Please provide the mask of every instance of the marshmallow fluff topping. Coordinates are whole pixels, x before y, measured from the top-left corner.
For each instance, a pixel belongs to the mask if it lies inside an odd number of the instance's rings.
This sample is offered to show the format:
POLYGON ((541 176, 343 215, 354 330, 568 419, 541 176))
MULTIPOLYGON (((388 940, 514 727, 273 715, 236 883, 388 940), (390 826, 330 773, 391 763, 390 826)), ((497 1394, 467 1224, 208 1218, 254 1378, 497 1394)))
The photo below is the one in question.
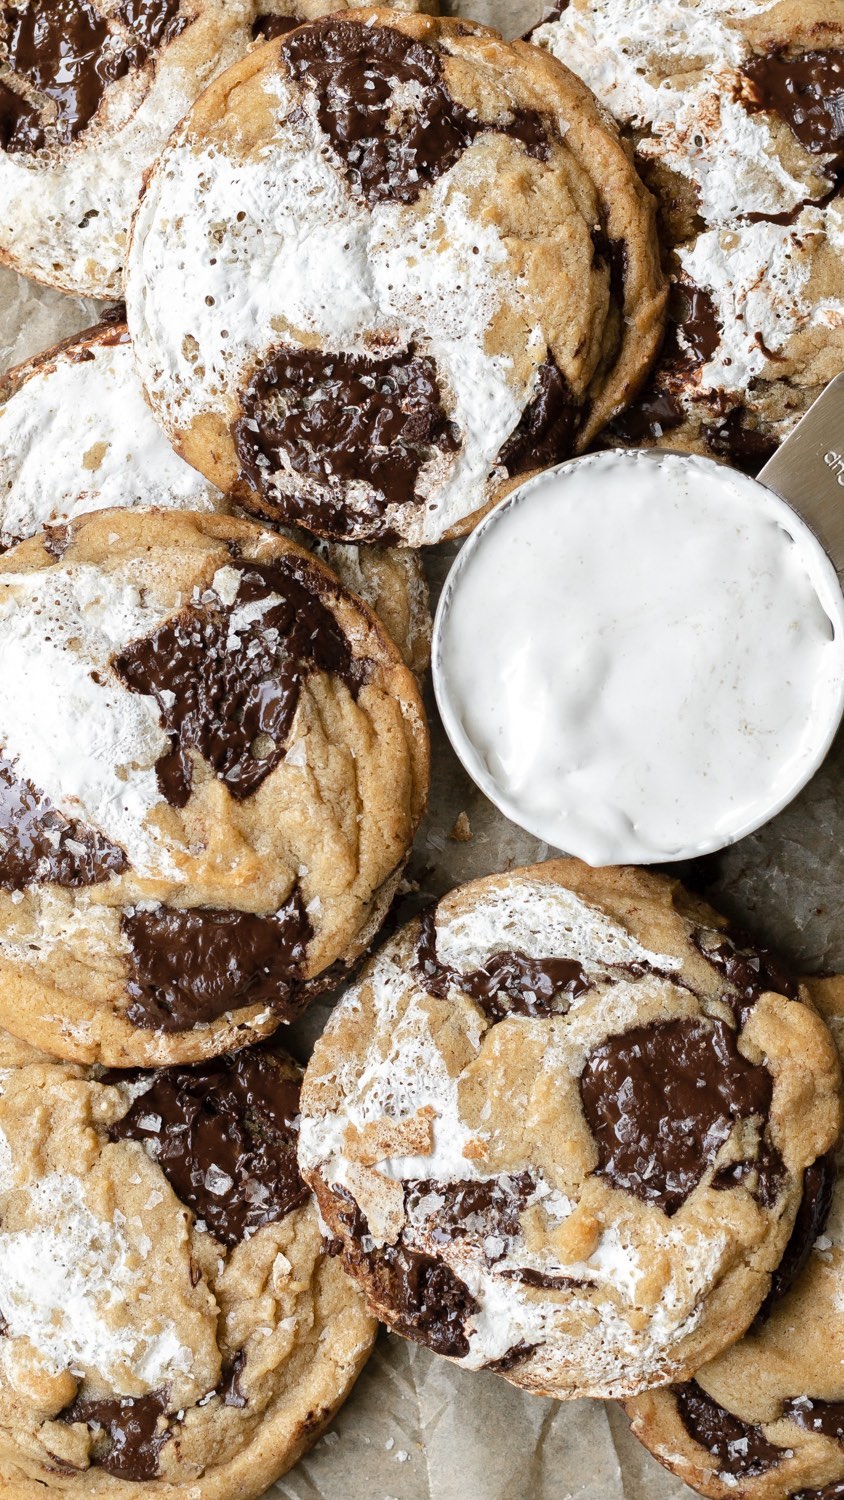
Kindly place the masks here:
POLYGON ((434 661, 438 702, 449 737, 469 773, 504 813, 529 831, 593 864, 660 861, 710 852, 753 830, 790 800, 816 769, 840 721, 844 688, 844 600, 832 565, 810 530, 782 499, 761 485, 706 458, 619 451, 568 462, 523 485, 497 508, 466 544, 447 582, 436 623, 434 661))

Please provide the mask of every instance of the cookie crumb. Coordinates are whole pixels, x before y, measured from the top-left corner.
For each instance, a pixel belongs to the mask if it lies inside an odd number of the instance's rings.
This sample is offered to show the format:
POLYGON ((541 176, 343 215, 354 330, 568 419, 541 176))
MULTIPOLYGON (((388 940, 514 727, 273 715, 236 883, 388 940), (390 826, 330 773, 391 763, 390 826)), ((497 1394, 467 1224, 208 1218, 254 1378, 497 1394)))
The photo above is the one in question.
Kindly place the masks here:
POLYGON ((453 841, 461 843, 472 841, 473 835, 468 815, 465 811, 461 811, 455 821, 449 834, 449 838, 453 841))

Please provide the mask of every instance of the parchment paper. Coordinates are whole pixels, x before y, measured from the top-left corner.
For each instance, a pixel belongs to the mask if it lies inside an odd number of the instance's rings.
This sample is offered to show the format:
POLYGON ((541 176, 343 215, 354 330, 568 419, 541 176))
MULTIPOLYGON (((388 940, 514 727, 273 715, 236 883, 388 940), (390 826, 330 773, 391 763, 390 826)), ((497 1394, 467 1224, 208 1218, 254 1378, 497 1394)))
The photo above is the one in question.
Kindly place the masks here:
MULTIPOLYGON (((497 1376, 470 1373, 384 1332, 344 1410, 308 1456, 270 1491, 267 1500, 496 1500, 681 1500, 693 1493, 661 1469, 631 1436, 621 1409, 595 1402, 556 1403, 526 1395, 497 1376)), ((764 829, 729 850, 679 871, 720 907, 807 972, 838 971, 844 961, 844 733, 819 773, 796 801, 764 829)), ((548 857, 555 852, 505 820, 467 778, 447 743, 429 691, 428 700, 433 743, 433 780, 429 815, 419 835, 409 870, 408 912, 461 881, 548 857), (449 837, 460 812, 467 815, 473 837, 465 843, 449 837)), ((0 270, 0 370, 97 320, 98 303, 68 298, 0 270)), ((539 19, 543 0, 472 0, 462 12, 515 36, 539 19)), ((320 1003, 284 1041, 303 1061, 330 1010, 320 1003)), ((436 548, 427 559, 434 600, 457 548, 436 548)))

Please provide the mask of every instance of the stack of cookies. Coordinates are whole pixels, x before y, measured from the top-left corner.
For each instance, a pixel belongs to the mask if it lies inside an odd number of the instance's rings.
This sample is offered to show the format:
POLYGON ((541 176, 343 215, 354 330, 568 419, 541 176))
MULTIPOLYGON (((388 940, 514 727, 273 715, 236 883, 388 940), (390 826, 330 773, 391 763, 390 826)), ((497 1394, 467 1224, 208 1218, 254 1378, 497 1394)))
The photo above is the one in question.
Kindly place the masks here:
POLYGON ((675 442, 723 454, 779 436, 839 355, 835 110, 822 104, 837 63, 835 23, 749 0, 664 6, 670 25, 629 13, 625 0, 575 0, 526 41, 511 43, 469 20, 287 0, 9 0, 0 10, 0 258, 23 274, 76 294, 124 298, 96 327, 36 356, 0 383, 0 1348, 0 1489, 19 1500, 44 1495, 254 1500, 311 1445, 349 1391, 382 1323, 470 1370, 490 1369, 535 1394, 623 1398, 647 1446, 705 1493, 827 1500, 844 1491, 844 1387, 805 1333, 838 1317, 834 1158, 843 1116, 834 1023, 844 1003, 837 981, 804 985, 668 878, 559 861, 473 883, 405 925, 364 964, 400 885, 428 795, 430 746, 420 687, 431 631, 419 547, 461 537, 524 476, 603 443, 662 439, 671 406, 675 442), (345 987, 303 1079, 277 1039, 318 994, 345 987), (708 137, 713 58, 735 92, 708 137), (768 319, 748 343, 745 278, 768 319), (666 101, 681 74, 689 98, 682 128, 666 101), (735 135, 742 172, 723 166, 735 135))

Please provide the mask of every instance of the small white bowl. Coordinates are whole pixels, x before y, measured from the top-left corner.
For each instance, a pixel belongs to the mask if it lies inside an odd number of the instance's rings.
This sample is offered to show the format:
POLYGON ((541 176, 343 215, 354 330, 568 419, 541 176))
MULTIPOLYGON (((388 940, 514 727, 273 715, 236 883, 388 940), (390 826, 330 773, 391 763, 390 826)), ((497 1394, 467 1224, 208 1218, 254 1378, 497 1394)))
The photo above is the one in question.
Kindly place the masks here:
MULTIPOLYGON (((432 656, 434 691, 446 732, 468 774, 507 818, 554 847, 563 848, 592 864, 649 863, 697 857, 732 843, 763 825, 795 797, 824 760, 844 714, 844 596, 831 560, 805 521, 769 487, 705 458, 662 451, 603 452, 562 463, 517 488, 486 517, 460 551, 445 583, 435 618, 432 656), (532 797, 516 795, 501 768, 494 774, 490 763, 498 759, 499 769, 507 758, 490 749, 496 732, 489 711, 490 694, 476 688, 483 675, 491 680, 489 657, 476 654, 479 650, 494 651, 499 620, 515 620, 513 628, 522 632, 523 676, 542 689, 534 697, 542 697, 546 685, 553 695, 553 674, 546 669, 552 653, 542 653, 542 644, 525 647, 524 642, 530 635, 532 600, 530 566, 522 572, 519 595, 510 587, 499 556, 498 572, 492 562, 489 581, 501 591, 493 602, 481 586, 482 573, 473 573, 474 606, 466 606, 467 580, 479 561, 483 567, 494 549, 497 556, 506 543, 510 556, 517 538, 524 558, 533 545, 531 557, 537 561, 537 589, 540 594, 542 565, 548 559, 545 552, 540 559, 533 543, 548 534, 548 517, 560 535, 547 540, 560 558, 561 537, 569 537, 571 549, 584 539, 583 555, 586 559, 601 513, 592 509, 610 501, 602 501, 602 486, 623 487, 613 500, 625 527, 631 512, 625 508, 636 504, 636 493, 647 495, 641 481, 659 488, 656 465, 669 472, 680 496, 685 484, 684 508, 673 506, 666 537, 678 537, 688 518, 690 543, 703 523, 701 502, 717 486, 735 493, 735 535, 729 525, 724 528, 724 544, 730 547, 730 560, 738 553, 740 535, 751 537, 751 526, 767 527, 766 535, 776 537, 775 549, 781 546, 781 532, 799 547, 799 565, 783 576, 807 578, 830 624, 829 657, 825 640, 816 648, 816 660, 824 663, 825 675, 817 673, 809 717, 811 735, 804 736, 793 764, 776 766, 767 785, 758 785, 751 761, 759 746, 777 745, 759 729, 746 732, 744 741, 732 740, 736 749, 732 768, 742 764, 743 744, 751 746, 743 774, 751 776, 750 793, 745 785, 737 805, 730 809, 729 775, 725 776, 722 814, 712 818, 695 814, 696 801, 702 807, 712 807, 718 771, 696 779, 688 765, 678 768, 676 747, 654 741, 647 751, 654 757, 658 770, 647 767, 652 801, 665 793, 679 807, 677 826, 683 835, 677 839, 664 837, 670 814, 657 837, 636 816, 635 809, 594 798, 591 812, 588 797, 579 802, 574 786, 581 778, 587 785, 591 774, 589 758, 567 762, 560 779, 560 801, 558 806, 552 794, 544 797, 544 806, 524 805, 532 797), (468 653, 460 671, 465 689, 462 695, 455 685, 455 657, 465 644, 468 653), (588 502, 574 501, 575 484, 579 495, 585 478, 590 482, 588 502), (457 605, 462 616, 459 640, 452 626, 457 605), (473 712, 467 712, 467 699, 475 689, 473 712), (548 510, 552 490, 556 494, 553 510, 548 510), (544 508, 544 528, 536 520, 544 508), (493 540, 501 538, 501 548, 492 549, 493 540), (677 789, 686 786, 682 799, 677 789)), ((535 723, 522 726, 522 738, 529 756, 532 734, 548 736, 555 703, 546 701, 545 711, 537 711, 535 723)), ((633 616, 636 627, 655 630, 655 599, 643 590, 641 613, 633 616)), ((737 616, 743 609, 753 611, 757 595, 736 585, 728 597, 736 600, 737 616)), ((618 784, 629 783, 637 771, 629 757, 618 767, 618 784)), ((598 645, 603 651, 608 635, 605 631, 596 645, 585 622, 585 661, 598 645)), ((803 641, 811 620, 819 624, 813 609, 802 615, 806 629, 792 637, 785 633, 786 648, 793 640, 803 641)), ((602 569, 593 556, 587 583, 592 579, 597 594, 602 569)), ((501 731, 511 751, 519 736, 505 722, 501 731)), ((771 695, 778 713, 780 704, 792 703, 784 690, 771 695)), ((661 576, 672 577, 671 558, 678 554, 666 552, 661 576)), ((591 766, 603 766, 603 744, 597 742, 591 766)), ((510 664, 510 684, 519 690, 519 669, 510 664)), ((786 723, 793 727, 807 721, 787 711, 786 723)), ((675 615, 675 634, 687 629, 687 622, 675 615)), ((763 581, 772 575, 762 570, 757 594, 764 597, 763 581)), ((695 547, 688 552, 693 572, 699 555, 695 547)), ((559 660, 559 683, 564 682, 565 659, 559 660)), ((623 556, 636 564, 635 546, 623 556)), ((650 705, 642 703, 641 712, 646 724, 650 705)), ((728 753, 729 734, 723 734, 723 754, 728 753)), ((720 542, 720 535, 711 530, 706 540, 720 542)), ((632 738, 642 741, 641 722, 632 738)), ((704 743, 698 725, 695 745, 704 743)), ((793 562, 794 558, 787 547, 782 555, 793 562)), ((608 720, 618 725, 623 721, 619 715, 608 720)), ((771 588, 775 601, 784 595, 771 588)), ((569 722, 579 732, 579 724, 572 717, 569 722)), ((708 720, 702 727, 705 734, 711 728, 708 720)), ((743 651, 735 649, 739 665, 743 651)), ((798 691, 788 690, 797 702, 798 691)), ((704 639, 705 632, 698 631, 697 639, 704 639)), ((571 550, 565 554, 568 559, 576 555, 571 550)), ((612 775, 607 773, 608 785, 612 786, 612 775)))

